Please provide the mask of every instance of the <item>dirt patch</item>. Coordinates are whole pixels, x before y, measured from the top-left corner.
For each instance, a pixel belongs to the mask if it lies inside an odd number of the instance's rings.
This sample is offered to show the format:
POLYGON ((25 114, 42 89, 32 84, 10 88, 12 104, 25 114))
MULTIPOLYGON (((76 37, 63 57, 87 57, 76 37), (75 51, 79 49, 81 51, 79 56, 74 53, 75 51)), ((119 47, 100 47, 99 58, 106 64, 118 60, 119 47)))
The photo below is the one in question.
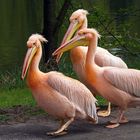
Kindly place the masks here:
POLYGON ((38 106, 34 107, 25 106, 17 105, 19 106, 15 106, 11 108, 0 109, 0 125, 3 124, 3 125, 6 124, 12 124, 23 123, 29 121, 35 121, 37 122, 42 121, 40 122, 44 121, 45 122, 48 118, 48 117, 47 113, 40 109, 38 106))

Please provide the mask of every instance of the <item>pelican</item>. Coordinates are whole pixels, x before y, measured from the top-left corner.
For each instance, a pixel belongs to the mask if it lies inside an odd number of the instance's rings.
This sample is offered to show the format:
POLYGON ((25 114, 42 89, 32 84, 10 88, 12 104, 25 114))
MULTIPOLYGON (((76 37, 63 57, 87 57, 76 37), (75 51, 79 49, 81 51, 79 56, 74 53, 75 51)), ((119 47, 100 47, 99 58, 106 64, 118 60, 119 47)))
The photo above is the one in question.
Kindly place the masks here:
POLYGON ((61 123, 60 127, 57 131, 53 132, 49 132, 48 135, 56 135, 63 134, 63 133, 67 128, 74 120, 76 118, 85 119, 90 121, 94 123, 97 123, 98 119, 96 112, 96 105, 95 107, 96 100, 93 96, 91 92, 81 83, 79 81, 66 76, 61 73, 53 71, 46 73, 41 72, 39 69, 39 64, 42 54, 42 43, 47 41, 44 37, 38 34, 34 34, 29 37, 29 38, 27 42, 28 51, 27 52, 24 61, 21 78, 24 79, 28 69, 27 80, 27 84, 29 88, 32 92, 33 96, 37 102, 40 107, 50 114, 60 119, 61 123))
POLYGON ((107 125, 108 128, 113 128, 117 127, 121 124, 119 123, 124 123, 128 122, 127 118, 125 116, 124 118, 124 113, 128 107, 134 107, 138 105, 140 105, 140 72, 139 70, 131 69, 126 69, 107 66, 109 67, 101 67, 96 64, 95 59, 96 50, 98 41, 98 37, 100 37, 99 33, 94 29, 88 29, 84 28, 86 29, 81 29, 78 33, 78 35, 57 49, 53 54, 54 55, 58 55, 56 54, 62 53, 70 49, 81 45, 88 46, 88 49, 86 57, 85 66, 85 75, 88 83, 98 94, 119 107, 119 115, 118 115, 116 120, 111 121, 112 124, 107 125))
MULTIPOLYGON (((73 68, 81 82, 85 84, 91 91, 95 96, 96 94, 96 93, 90 86, 87 82, 86 80, 85 73, 84 62, 85 64, 86 56, 88 48, 83 46, 79 46, 70 50, 70 56, 73 67, 73 68)), ((71 39, 75 32, 79 31, 81 29, 87 28, 88 24, 87 16, 89 12, 83 9, 79 9, 72 13, 72 14, 70 17, 70 24, 66 33, 65 34, 63 39, 61 45, 65 43, 66 42, 71 39)), ((95 57, 95 62, 97 65, 102 67, 107 66, 119 67, 123 68, 127 68, 127 66, 124 61, 120 58, 115 56, 110 53, 105 49, 100 47, 97 47, 95 57)), ((98 115, 101 116, 105 117, 110 115, 111 111, 111 106, 109 102, 108 107, 108 109, 104 111, 98 111, 98 115)), ((59 54, 57 57, 57 60, 58 62, 62 54, 59 54)))

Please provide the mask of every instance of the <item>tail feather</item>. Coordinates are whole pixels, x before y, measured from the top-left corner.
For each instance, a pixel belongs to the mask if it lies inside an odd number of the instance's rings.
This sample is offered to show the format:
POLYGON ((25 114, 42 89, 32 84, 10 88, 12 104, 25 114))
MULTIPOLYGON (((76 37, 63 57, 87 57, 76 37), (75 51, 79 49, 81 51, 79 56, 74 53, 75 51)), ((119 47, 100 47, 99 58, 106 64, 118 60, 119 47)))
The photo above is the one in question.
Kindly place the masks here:
POLYGON ((93 98, 92 102, 88 104, 87 109, 87 111, 88 119, 94 122, 95 124, 95 122, 98 123, 98 118, 96 110, 96 105, 94 104, 98 101, 94 99, 96 98, 93 98))
POLYGON ((97 124, 98 123, 98 119, 96 119, 90 116, 87 116, 87 120, 93 122, 91 123, 97 124))
POLYGON ((130 103, 130 107, 131 105, 133 107, 134 105, 134 107, 139 106, 140 106, 140 98, 134 97, 133 101, 130 103))

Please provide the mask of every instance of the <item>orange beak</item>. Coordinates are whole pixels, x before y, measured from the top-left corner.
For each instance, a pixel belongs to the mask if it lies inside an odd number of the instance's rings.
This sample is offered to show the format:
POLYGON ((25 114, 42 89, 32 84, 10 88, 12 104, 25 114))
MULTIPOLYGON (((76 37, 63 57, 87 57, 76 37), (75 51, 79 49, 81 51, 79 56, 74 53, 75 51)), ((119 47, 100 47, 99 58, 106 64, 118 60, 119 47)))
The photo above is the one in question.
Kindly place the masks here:
MULTIPOLYGON (((65 34, 63 39, 61 43, 62 46, 65 42, 66 42, 70 40, 76 31, 77 30, 78 30, 80 26, 81 26, 77 20, 73 20, 75 21, 71 22, 66 33, 65 34)), ((56 60, 58 63, 61 57, 62 57, 63 53, 59 53, 61 54, 57 54, 56 60)))
POLYGON ((63 44, 56 50, 55 51, 53 54, 53 56, 58 55, 67 51, 75 47, 80 46, 87 46, 89 44, 89 40, 88 42, 86 38, 84 35, 76 35, 76 36, 67 42, 63 44))
POLYGON ((23 80, 26 74, 32 59, 35 54, 37 50, 37 47, 30 47, 32 48, 28 48, 24 61, 22 71, 21 79, 23 80))

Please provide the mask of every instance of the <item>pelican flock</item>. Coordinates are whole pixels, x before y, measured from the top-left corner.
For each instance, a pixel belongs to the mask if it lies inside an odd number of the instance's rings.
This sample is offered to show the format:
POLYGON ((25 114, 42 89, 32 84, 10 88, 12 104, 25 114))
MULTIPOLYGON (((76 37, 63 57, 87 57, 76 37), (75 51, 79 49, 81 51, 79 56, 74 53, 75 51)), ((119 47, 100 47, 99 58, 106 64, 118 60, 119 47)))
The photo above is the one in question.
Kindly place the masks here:
POLYGON ((76 119, 84 119, 93 123, 93 124, 98 123, 98 119, 96 105, 97 99, 93 96, 99 95, 109 101, 108 110, 104 112, 99 112, 100 116, 110 116, 110 103, 111 103, 119 107, 119 115, 106 126, 109 128, 113 128, 117 127, 122 123, 127 123, 128 119, 124 115, 125 111, 130 107, 135 107, 140 105, 140 71, 135 69, 129 69, 124 61, 120 58, 115 56, 110 53, 105 49, 98 46, 98 38, 100 38, 100 35, 97 30, 92 28, 88 28, 87 11, 82 9, 80 9, 72 13, 70 17, 70 24, 66 32, 59 48, 55 50, 53 54, 57 59, 58 62, 63 53, 70 50, 70 57, 72 62, 73 68, 80 80, 73 79, 59 72, 53 71, 46 73, 42 72, 39 68, 39 63, 42 56, 42 43, 47 42, 47 41, 42 35, 38 34, 32 34, 29 38, 27 42, 27 47, 28 49, 24 61, 23 65, 21 78, 24 79, 27 73, 26 81, 28 86, 32 93, 34 98, 39 106, 51 115, 57 118, 61 121, 60 126, 56 131, 46 133, 49 135, 54 135, 52 136, 61 135, 67 133, 67 129, 70 124, 76 119))
POLYGON ((52 54, 56 55, 64 52, 75 47, 82 45, 87 45, 88 47, 88 51, 87 51, 85 64, 86 78, 88 83, 96 92, 99 95, 103 97, 112 103, 118 106, 120 112, 116 120, 110 122, 114 124, 110 124, 106 127, 110 128, 114 128, 117 127, 121 124, 119 123, 124 123, 128 122, 127 118, 124 115, 124 113, 128 107, 132 107, 139 106, 140 104, 140 86, 139 88, 140 82, 140 72, 139 70, 131 69, 126 69, 107 66, 109 67, 102 67, 98 66, 95 62, 95 55, 98 42, 98 39, 100 36, 98 32, 94 29, 86 28, 85 29, 81 29, 78 33, 78 35, 73 38, 72 39, 61 46, 52 54))
MULTIPOLYGON (((88 48, 83 46, 77 46, 76 48, 72 48, 70 51, 70 56, 73 67, 73 68, 81 82, 85 84, 91 91, 93 95, 97 95, 97 94, 87 81, 85 74, 86 75, 84 64, 85 65, 86 56, 88 48)), ((77 33, 80 29, 82 29, 87 28, 88 24, 87 15, 89 14, 87 10, 81 9, 79 9, 72 13, 72 14, 69 19, 70 20, 70 24, 63 38, 61 45, 62 45, 66 42, 71 39, 75 32, 76 35, 77 33)), ((99 66, 103 67, 106 66, 110 66, 123 68, 127 68, 127 66, 125 62, 120 58, 115 56, 110 53, 105 49, 100 47, 97 47, 95 55, 95 63, 99 66)), ((111 110, 110 103, 108 105, 108 109, 104 111, 98 111, 98 115, 101 116, 105 117, 110 115, 111 110)), ((59 60, 62 55, 62 53, 57 55, 57 61, 59 61, 59 60)))

